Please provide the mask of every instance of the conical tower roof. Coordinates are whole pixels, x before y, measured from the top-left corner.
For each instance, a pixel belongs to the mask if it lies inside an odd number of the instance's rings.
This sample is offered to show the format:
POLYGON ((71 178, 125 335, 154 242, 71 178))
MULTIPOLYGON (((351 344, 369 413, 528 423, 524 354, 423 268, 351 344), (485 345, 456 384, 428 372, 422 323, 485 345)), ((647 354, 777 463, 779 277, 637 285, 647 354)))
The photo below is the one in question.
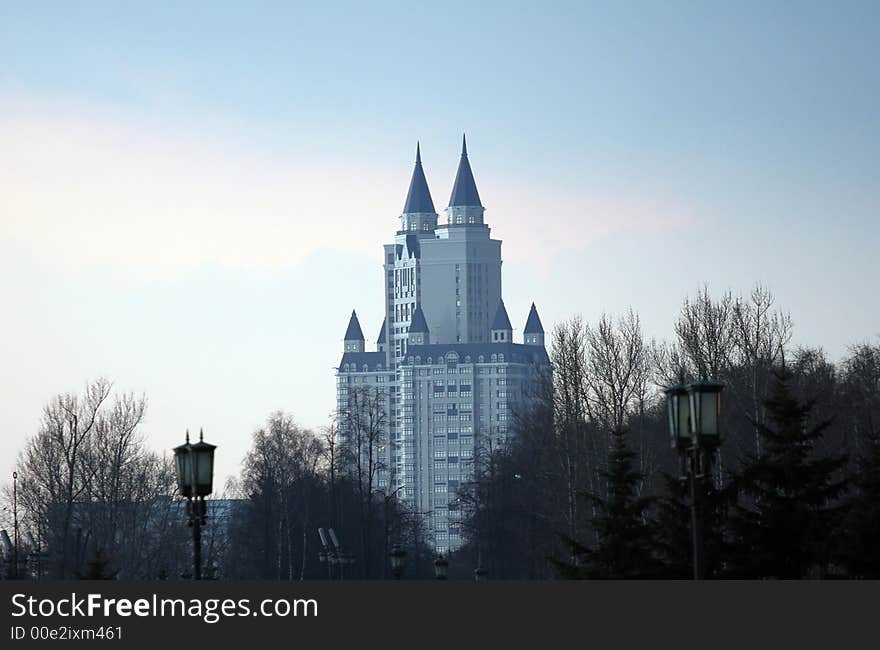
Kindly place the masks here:
POLYGON ((344 338, 345 341, 364 341, 364 336, 355 311, 353 309, 350 319, 344 338))
POLYGON ((544 334, 544 330, 541 321, 534 303, 532 303, 524 329, 524 334, 544 334))
POLYGON ((408 193, 406 199, 403 214, 424 213, 435 213, 435 209, 422 166, 420 154, 420 146, 417 142, 417 148, 415 165, 408 193))
POLYGON ((468 158, 465 135, 463 134, 461 157, 449 203, 449 207, 459 206, 478 207, 482 207, 482 205, 468 158))
POLYGON ((421 305, 418 304, 412 316, 411 323, 409 329, 409 333, 421 333, 428 334, 429 330, 421 305))
POLYGON ((491 330, 511 330, 513 329, 504 304, 502 299, 500 302, 492 323, 491 330))

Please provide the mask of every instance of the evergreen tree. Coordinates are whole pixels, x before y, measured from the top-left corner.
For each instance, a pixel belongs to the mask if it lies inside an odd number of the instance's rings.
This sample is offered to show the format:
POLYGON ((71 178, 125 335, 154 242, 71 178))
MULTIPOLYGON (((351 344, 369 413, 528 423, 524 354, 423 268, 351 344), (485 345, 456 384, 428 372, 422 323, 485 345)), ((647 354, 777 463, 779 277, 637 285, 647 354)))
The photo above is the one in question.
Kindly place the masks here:
MULTIPOLYGON (((664 474, 667 490, 666 495, 658 499, 656 520, 657 524, 657 546, 663 566, 663 576, 671 578, 693 578, 693 543, 690 480, 664 474)), ((726 514, 735 495, 729 487, 718 490, 710 480, 706 479, 702 484, 703 494, 700 503, 703 577, 708 578, 718 577, 722 571, 723 561, 727 551, 724 536, 726 514)))
POLYGON ((846 569, 849 576, 857 578, 880 578, 880 436, 874 435, 866 441, 864 450, 856 462, 856 472, 852 480, 856 490, 850 502, 850 507, 844 524, 839 561, 846 569))
POLYGON ((831 536, 842 520, 843 511, 840 501, 848 482, 839 476, 846 463, 846 456, 816 456, 814 451, 830 421, 812 422, 813 401, 799 402, 789 386, 790 376, 784 366, 776 373, 770 397, 765 401, 767 421, 757 424, 761 437, 761 454, 747 457, 736 480, 740 500, 734 509, 731 528, 734 542, 729 572, 738 577, 791 579, 822 576, 831 560, 831 536))
POLYGON ((568 562, 553 560, 561 576, 572 579, 592 578, 597 579, 640 578, 657 576, 660 572, 660 564, 654 556, 654 527, 647 517, 647 512, 653 501, 652 497, 638 496, 638 486, 644 477, 633 468, 634 453, 629 449, 622 433, 613 433, 608 468, 604 475, 607 482, 607 497, 591 496, 598 514, 593 518, 593 525, 597 538, 597 544, 591 549, 574 540, 566 539, 572 550, 572 559, 568 562))

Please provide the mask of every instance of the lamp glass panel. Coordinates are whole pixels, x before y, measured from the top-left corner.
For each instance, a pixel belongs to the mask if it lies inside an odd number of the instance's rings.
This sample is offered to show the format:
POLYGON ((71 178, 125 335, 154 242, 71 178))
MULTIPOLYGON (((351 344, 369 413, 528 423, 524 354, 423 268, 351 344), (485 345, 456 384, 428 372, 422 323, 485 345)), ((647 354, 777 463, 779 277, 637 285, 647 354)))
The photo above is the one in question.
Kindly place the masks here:
POLYGON ((689 392, 687 398, 690 410, 689 427, 692 435, 696 437, 699 436, 700 419, 701 415, 700 412, 701 402, 699 398, 699 393, 693 392, 689 392))
POLYGON ((192 486, 191 481, 192 469, 191 465, 192 461, 192 455, 184 448, 177 448, 175 451, 175 456, 178 484, 178 488, 182 496, 190 496, 192 493, 192 486))
POLYGON ((689 423, 690 415, 690 406, 688 396, 684 394, 674 396, 677 404, 678 410, 677 424, 678 428, 678 437, 686 439, 690 437, 689 423))
POLYGON ((199 496, 204 496, 212 493, 213 463, 214 450, 206 445, 204 447, 198 448, 193 455, 195 456, 194 462, 193 475, 195 482, 196 490, 199 496))
POLYGON ((701 405, 700 409, 701 425, 701 435, 716 436, 719 434, 718 420, 718 415, 720 400, 720 393, 714 392, 704 392, 700 394, 700 399, 701 405))

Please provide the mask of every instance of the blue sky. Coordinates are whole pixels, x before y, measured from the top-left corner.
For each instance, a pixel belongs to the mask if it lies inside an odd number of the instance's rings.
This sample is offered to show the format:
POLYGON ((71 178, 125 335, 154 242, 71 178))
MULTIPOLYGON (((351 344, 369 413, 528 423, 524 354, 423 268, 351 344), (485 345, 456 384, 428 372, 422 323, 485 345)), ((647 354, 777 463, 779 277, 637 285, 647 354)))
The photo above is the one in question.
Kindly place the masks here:
POLYGON ((253 429, 275 407, 291 411, 304 425, 322 426, 333 406, 333 376, 348 312, 355 306, 371 339, 381 319, 381 246, 395 231, 411 171, 416 139, 421 140, 426 174, 438 209, 449 199, 463 129, 468 132, 471 161, 493 234, 504 241, 504 297, 517 328, 535 299, 546 326, 579 312, 591 321, 604 311, 618 313, 633 305, 650 336, 667 337, 682 297, 706 282, 712 290, 746 292, 756 281, 767 284, 796 322, 796 343, 822 345, 837 358, 850 343, 880 335, 880 311, 877 307, 880 107, 876 65, 880 57, 880 6, 876 3, 741 2, 585 3, 336 3, 77 3, 3 2, 0 9, 0 286, 4 308, 0 326, 3 409, 9 432, 0 441, 0 471, 6 468, 52 393, 80 389, 86 379, 102 374, 151 400, 147 430, 154 448, 176 445, 185 427, 203 427, 222 450, 221 474, 234 473, 253 429))

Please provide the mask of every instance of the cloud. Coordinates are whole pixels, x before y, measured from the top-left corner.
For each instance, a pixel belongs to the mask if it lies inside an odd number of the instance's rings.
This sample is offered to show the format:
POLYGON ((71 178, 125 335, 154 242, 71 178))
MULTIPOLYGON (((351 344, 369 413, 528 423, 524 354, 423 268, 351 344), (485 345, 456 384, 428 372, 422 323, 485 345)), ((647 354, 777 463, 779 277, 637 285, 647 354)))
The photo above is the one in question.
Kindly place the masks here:
MULTIPOLYGON (((384 169, 374 161, 344 161, 279 154, 246 141, 240 132, 228 137, 177 122, 164 124, 151 119, 93 106, 68 105, 8 94, 0 96, 0 238, 66 269, 109 268, 126 276, 150 278, 206 264, 248 269, 278 269, 297 264, 316 250, 374 252, 393 233, 409 170, 384 169)), ((685 211, 654 199, 632 199, 529 185, 507 178, 501 186, 492 189, 488 219, 505 243, 505 259, 531 261, 545 267, 559 254, 615 232, 682 225, 687 219, 685 211)))

